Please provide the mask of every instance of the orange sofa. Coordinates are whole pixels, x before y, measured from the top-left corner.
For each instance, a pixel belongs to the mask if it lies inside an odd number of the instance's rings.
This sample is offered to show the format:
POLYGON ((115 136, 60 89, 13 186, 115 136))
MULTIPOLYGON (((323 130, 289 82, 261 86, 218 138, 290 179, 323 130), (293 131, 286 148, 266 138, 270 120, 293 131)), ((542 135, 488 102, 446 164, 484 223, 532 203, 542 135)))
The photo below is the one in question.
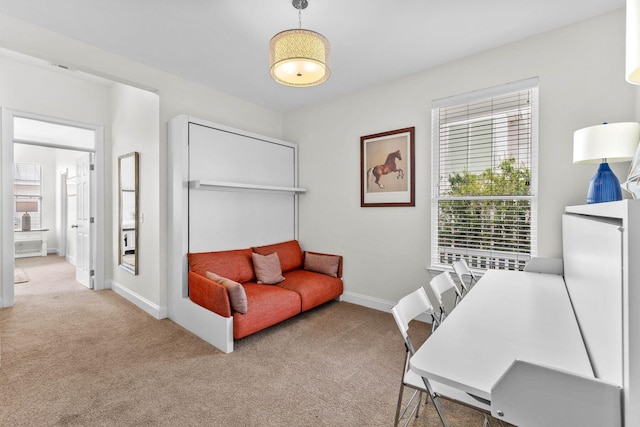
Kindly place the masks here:
POLYGON ((338 297, 343 294, 342 269, 342 256, 303 251, 296 240, 271 245, 242 249, 188 254, 189 270, 188 278, 190 299, 195 303, 224 317, 233 317, 233 337, 238 340, 338 297), (260 276, 266 277, 262 265, 267 259, 270 266, 274 267, 274 257, 279 261, 279 269, 275 274, 276 279, 261 283, 260 276), (238 312, 237 296, 241 292, 243 307, 238 312), (228 283, 232 283, 233 288, 229 287, 228 283))

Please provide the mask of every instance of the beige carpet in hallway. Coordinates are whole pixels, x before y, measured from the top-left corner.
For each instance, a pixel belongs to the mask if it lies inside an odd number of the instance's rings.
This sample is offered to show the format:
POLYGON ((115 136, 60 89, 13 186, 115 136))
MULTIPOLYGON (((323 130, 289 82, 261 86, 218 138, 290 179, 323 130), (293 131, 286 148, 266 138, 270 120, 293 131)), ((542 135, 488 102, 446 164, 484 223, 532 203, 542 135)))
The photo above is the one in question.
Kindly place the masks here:
MULTIPOLYGON (((0 379, 0 426, 285 426, 392 426, 404 353, 403 343, 391 315, 352 304, 333 302, 237 342, 233 354, 224 354, 170 321, 154 319, 110 290, 91 291, 74 281, 74 269, 60 257, 50 256, 45 259, 28 258, 15 262, 30 278, 30 282, 16 286, 16 305, 0 311, 1 356, 0 379)), ((482 426, 483 417, 476 412, 454 404, 444 403, 452 427, 482 426)), ((441 426, 430 403, 422 409, 423 415, 410 426, 441 426)), ((414 327, 426 336, 428 325, 419 324, 414 327)))

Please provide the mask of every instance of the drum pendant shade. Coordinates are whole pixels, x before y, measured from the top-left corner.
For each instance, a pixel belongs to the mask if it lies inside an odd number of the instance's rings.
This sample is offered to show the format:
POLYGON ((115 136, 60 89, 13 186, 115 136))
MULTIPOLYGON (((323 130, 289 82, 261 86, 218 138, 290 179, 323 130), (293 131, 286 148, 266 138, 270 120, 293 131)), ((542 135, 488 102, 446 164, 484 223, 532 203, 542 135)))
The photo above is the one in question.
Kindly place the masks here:
POLYGON ((320 34, 313 31, 301 29, 292 29, 277 34, 270 40, 270 54, 271 76, 280 83, 291 86, 311 86, 319 84, 327 80, 330 74, 330 69, 328 64, 330 48, 328 40, 320 34))
MULTIPOLYGON (((297 87, 304 87, 317 85, 322 83, 330 77, 330 43, 323 35, 313 31, 299 28, 283 31, 273 36, 270 42, 270 72, 273 79, 280 84, 297 87)), ((307 1, 293 0, 293 5, 299 12, 307 6, 307 1)))

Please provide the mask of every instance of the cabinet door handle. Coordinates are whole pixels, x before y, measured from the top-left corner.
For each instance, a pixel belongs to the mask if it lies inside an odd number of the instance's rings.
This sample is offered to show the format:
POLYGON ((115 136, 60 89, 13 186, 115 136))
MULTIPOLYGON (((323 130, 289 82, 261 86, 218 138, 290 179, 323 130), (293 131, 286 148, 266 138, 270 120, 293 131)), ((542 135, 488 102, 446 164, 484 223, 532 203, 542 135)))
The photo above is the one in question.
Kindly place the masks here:
POLYGON ((78 228, 78 225, 77 224, 73 224, 72 223, 71 228, 78 228))

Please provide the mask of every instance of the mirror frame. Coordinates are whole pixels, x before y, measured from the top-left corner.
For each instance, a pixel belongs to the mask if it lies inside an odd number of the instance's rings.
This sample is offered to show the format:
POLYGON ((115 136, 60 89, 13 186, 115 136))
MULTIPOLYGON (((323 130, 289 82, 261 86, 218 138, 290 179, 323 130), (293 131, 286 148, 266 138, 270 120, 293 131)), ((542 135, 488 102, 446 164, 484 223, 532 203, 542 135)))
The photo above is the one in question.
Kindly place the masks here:
MULTIPOLYGON (((134 275, 138 274, 138 258, 139 210, 139 152, 132 152, 118 157, 118 187, 119 203, 118 230, 118 266, 128 272, 134 275), (133 229, 134 233, 133 244, 134 251, 133 256, 133 265, 124 262, 124 256, 127 255, 123 244, 125 237, 125 230, 123 227, 124 206, 123 199, 124 193, 134 192, 134 225, 133 229), (132 157, 133 159, 133 172, 134 190, 123 189, 123 162, 132 157)), ((128 227, 126 231, 131 231, 128 227)))

